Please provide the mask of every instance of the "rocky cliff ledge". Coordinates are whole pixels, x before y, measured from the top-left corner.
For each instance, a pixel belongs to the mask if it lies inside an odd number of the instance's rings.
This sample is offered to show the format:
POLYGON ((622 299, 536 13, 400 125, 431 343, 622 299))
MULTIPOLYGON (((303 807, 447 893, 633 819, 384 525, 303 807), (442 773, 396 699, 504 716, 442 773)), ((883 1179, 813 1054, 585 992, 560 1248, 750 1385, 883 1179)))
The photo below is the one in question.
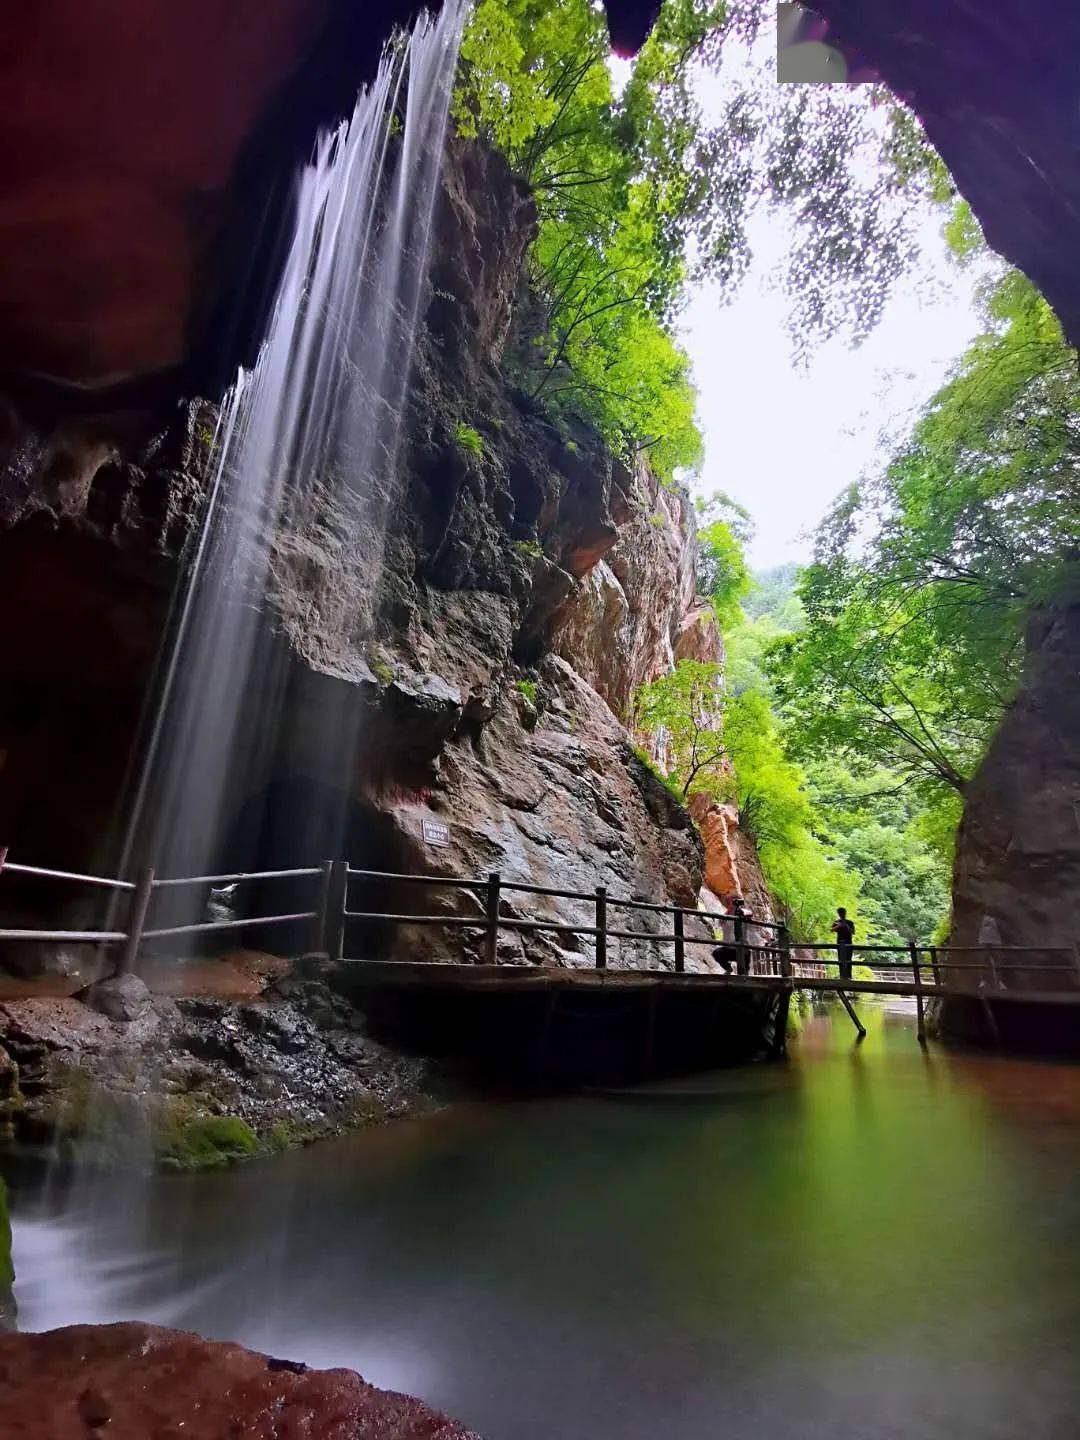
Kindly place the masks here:
POLYGON ((118 1440, 215 1440, 241 1435, 252 1440, 276 1440, 285 1436, 317 1440, 476 1440, 477 1436, 413 1398, 372 1387, 352 1370, 318 1370, 191 1334, 144 1324, 130 1323, 104 1326, 74 1326, 41 1334, 0 1336, 0 1420, 5 1435, 23 1440, 77 1440, 105 1434, 118 1440))

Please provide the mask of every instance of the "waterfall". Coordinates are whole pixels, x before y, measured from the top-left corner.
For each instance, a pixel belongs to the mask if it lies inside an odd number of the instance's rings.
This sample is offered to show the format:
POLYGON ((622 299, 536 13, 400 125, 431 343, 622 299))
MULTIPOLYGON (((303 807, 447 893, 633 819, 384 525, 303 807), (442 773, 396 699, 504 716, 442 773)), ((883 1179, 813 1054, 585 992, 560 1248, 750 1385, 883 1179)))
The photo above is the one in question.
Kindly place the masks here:
MULTIPOLYGON (((314 591, 314 604, 342 610, 340 616, 318 616, 324 630, 359 631, 366 620, 380 570, 386 512, 396 488, 403 411, 426 278, 463 10, 460 0, 451 0, 437 18, 424 17, 385 54, 374 82, 359 96, 351 118, 318 139, 312 159, 299 176, 293 232, 266 335, 253 369, 240 372, 220 411, 203 525, 178 598, 134 800, 125 861, 137 850, 163 874, 203 874, 216 855, 244 784, 274 747, 283 696, 282 630, 301 646, 310 616, 290 614, 289 595, 311 595, 302 586, 289 591, 289 575, 310 562, 311 536, 330 527, 337 542, 364 561, 340 595, 332 577, 314 591)), ((340 748, 343 767, 350 757, 349 718, 344 714, 323 717, 322 743, 340 748)), ((347 656, 316 655, 318 668, 354 681, 347 656)))

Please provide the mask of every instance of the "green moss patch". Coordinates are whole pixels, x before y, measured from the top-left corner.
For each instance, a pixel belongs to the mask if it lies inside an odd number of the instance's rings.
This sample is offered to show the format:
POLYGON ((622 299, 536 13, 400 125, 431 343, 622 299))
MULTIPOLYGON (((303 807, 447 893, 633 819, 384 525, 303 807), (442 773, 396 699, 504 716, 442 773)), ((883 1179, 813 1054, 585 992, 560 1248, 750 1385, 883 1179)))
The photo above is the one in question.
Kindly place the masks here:
POLYGON ((3 1308, 3 1292, 9 1289, 14 1279, 14 1270, 12 1260, 12 1236, 5 1181, 0 1177, 0 1312, 3 1308))
POLYGON ((247 1121, 235 1116, 191 1115, 183 1106, 173 1105, 163 1122, 159 1137, 159 1156, 162 1164, 170 1168, 189 1170, 203 1170, 217 1168, 257 1154, 260 1149, 258 1138, 247 1121))

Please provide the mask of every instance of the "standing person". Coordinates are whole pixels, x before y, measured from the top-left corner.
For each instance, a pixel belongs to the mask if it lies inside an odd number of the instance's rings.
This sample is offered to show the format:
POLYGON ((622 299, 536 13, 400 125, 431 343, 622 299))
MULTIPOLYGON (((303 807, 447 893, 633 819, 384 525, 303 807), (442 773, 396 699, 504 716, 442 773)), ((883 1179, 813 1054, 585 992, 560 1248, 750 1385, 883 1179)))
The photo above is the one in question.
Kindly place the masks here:
POLYGON ((842 906, 837 908, 837 919, 831 924, 831 930, 835 934, 839 966, 839 975, 842 980, 852 980, 852 972, 853 942, 856 924, 847 917, 846 909, 842 906))
MULTIPOLYGON (((727 904, 727 911, 722 922, 721 938, 722 942, 712 953, 712 958, 729 975, 734 965, 737 969, 738 973, 744 975, 749 973, 749 961, 744 951, 742 964, 738 963, 738 950, 732 940, 740 933, 734 922, 739 921, 747 922, 750 918, 741 897, 735 896, 727 904), (732 938, 728 938, 727 921, 732 921, 732 938)), ((742 933, 745 940, 745 924, 742 933)))
POLYGON ((748 927, 753 917, 746 908, 742 896, 735 896, 732 902, 730 911, 733 922, 733 934, 737 941, 740 937, 744 943, 743 948, 735 950, 738 973, 743 976, 749 976, 751 968, 751 952, 744 947, 749 939, 748 927))
POLYGON ((720 922, 719 932, 714 932, 721 943, 711 952, 713 960, 719 965, 725 974, 731 974, 735 963, 736 953, 729 934, 728 920, 731 912, 731 906, 730 901, 725 901, 725 913, 720 922))

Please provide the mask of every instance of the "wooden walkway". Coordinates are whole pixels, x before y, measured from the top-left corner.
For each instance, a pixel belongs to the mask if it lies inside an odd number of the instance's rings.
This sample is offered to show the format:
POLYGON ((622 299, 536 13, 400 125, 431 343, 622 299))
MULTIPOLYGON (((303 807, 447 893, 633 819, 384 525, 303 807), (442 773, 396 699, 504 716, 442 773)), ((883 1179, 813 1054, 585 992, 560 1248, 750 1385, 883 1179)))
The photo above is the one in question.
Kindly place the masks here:
POLYGON ((492 989, 530 991, 564 987, 585 991, 622 990, 634 991, 654 987, 685 991, 708 989, 759 992, 803 991, 828 995, 838 993, 932 998, 958 994, 975 994, 1030 1003, 1080 1004, 1080 991, 1003 991, 979 992, 957 991, 934 983, 892 980, 837 979, 752 973, 746 976, 709 972, 677 973, 665 968, 607 969, 539 965, 481 964, 347 958, 342 963, 362 966, 370 986, 418 987, 433 986, 471 991, 492 989))
POLYGON ((886 977, 840 979, 820 972, 841 965, 835 942, 792 942, 785 924, 611 895, 602 885, 586 891, 540 886, 493 873, 484 879, 357 869, 343 860, 291 869, 161 879, 149 867, 131 879, 102 877, 13 863, 0 848, 0 873, 108 892, 107 925, 95 930, 0 928, 0 941, 84 942, 119 948, 119 970, 136 969, 143 946, 191 936, 286 925, 288 937, 304 936, 303 950, 318 952, 362 972, 365 990, 517 993, 567 991, 596 995, 647 992, 789 998, 796 991, 838 996, 861 1032, 851 996, 887 995, 915 998, 919 1040, 925 1038, 925 1002, 934 998, 961 997, 984 1004, 994 1030, 990 1003, 1068 1007, 1080 1004, 1080 947, 952 947, 910 942, 902 946, 853 946, 855 965, 888 969, 886 977), (213 921, 162 924, 154 910, 166 910, 166 896, 188 893, 188 908, 203 914, 211 889, 249 884, 288 881, 311 894, 305 907, 213 921), (394 927, 438 927, 459 932, 462 951, 476 958, 460 963, 349 957, 350 932, 362 924, 368 936, 394 927), (499 963, 501 938, 543 934, 576 948, 581 964, 499 963), (449 912, 385 908, 385 897, 446 891, 457 900, 449 912), (567 901, 587 917, 580 920, 506 913, 519 896, 535 902, 567 901), (656 965, 608 964, 612 942, 629 942, 632 955, 649 946, 656 965), (382 900, 382 906, 355 904, 357 883, 382 900), (729 971, 712 957, 720 948, 729 971))

